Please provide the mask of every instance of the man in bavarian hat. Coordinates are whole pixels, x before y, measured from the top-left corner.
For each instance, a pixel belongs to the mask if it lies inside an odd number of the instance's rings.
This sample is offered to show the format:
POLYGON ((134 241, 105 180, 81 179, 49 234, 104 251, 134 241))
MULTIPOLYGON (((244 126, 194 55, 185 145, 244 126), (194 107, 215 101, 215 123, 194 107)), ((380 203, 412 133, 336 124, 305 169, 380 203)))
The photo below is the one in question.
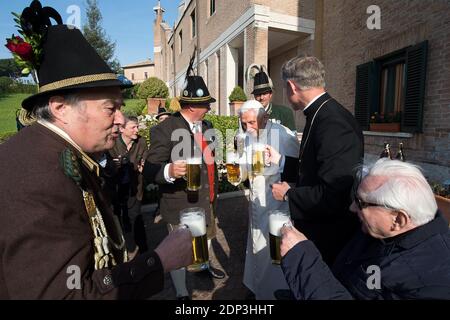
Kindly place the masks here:
POLYGON ((171 116, 171 112, 169 112, 163 107, 159 107, 158 110, 158 114, 156 115, 156 119, 159 123, 164 121, 165 120, 169 117, 171 116))
POLYGON ((23 129, 8 141, 0 146, 0 175, 4 183, 0 184, 0 299, 93 299, 146 298, 163 288, 164 272, 190 264, 192 259, 189 231, 180 229, 167 237, 154 252, 145 253, 128 262, 124 239, 111 211, 111 207, 102 191, 101 168, 95 160, 97 155, 112 147, 119 134, 119 127, 123 123, 121 85, 116 76, 77 29, 63 25, 59 15, 53 8, 43 8, 38 0, 34 2, 21 13, 21 29, 28 38, 43 39, 33 43, 35 55, 33 62, 39 81, 39 92, 23 101, 22 106, 33 114, 37 122, 23 129), (49 18, 54 19, 58 24, 52 25, 49 18), (177 256, 170 254, 176 249, 177 256))
MULTIPOLYGON (((158 184, 161 192, 160 207, 160 212, 163 218, 168 224, 169 231, 175 228, 180 224, 179 214, 182 209, 193 207, 202 207, 206 212, 206 216, 208 247, 215 236, 215 202, 218 190, 217 175, 213 154, 209 145, 207 130, 212 129, 212 124, 204 119, 205 114, 210 110, 210 103, 217 101, 211 97, 202 77, 189 74, 192 69, 193 59, 191 59, 185 83, 180 99, 181 110, 175 113, 163 122, 152 128, 151 139, 148 156, 143 171, 144 177, 150 181, 158 184), (202 187, 195 193, 188 192, 185 177, 187 173, 186 159, 196 151, 200 151, 198 156, 201 160, 201 181, 202 187)), ((185 269, 170 272, 176 290, 177 298, 182 299, 190 299, 186 288, 185 269)), ((211 277, 219 279, 224 278, 224 273, 206 264, 204 269, 211 277)))
POLYGON ((277 105, 272 103, 273 91, 273 86, 272 81, 264 70, 263 66, 259 67, 253 64, 250 68, 258 71, 254 76, 254 84, 252 93, 257 101, 261 103, 265 109, 271 121, 277 123, 281 124, 293 131, 296 131, 294 116, 292 110, 288 107, 281 105, 277 105))

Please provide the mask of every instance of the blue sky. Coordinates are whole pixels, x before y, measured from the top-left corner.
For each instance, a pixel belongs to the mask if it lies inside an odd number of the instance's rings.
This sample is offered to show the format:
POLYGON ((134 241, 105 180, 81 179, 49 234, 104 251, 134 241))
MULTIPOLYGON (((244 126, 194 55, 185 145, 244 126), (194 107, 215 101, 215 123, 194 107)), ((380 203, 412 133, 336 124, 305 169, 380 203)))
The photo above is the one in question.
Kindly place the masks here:
MULTIPOLYGON (((158 0, 97 0, 103 17, 102 26, 109 38, 116 42, 115 55, 123 66, 124 65, 144 60, 148 58, 153 58, 153 24, 155 16, 152 8, 157 5, 158 0)), ((7 37, 10 37, 12 33, 18 34, 16 30, 11 12, 21 13, 23 9, 31 3, 31 0, 19 0, 7 1, 1 0, 0 5, 0 59, 12 57, 9 51, 4 46, 7 37)), ((61 15, 65 24, 71 13, 66 13, 69 6, 74 5, 78 6, 81 11, 81 25, 84 25, 86 20, 85 13, 85 0, 41 0, 42 6, 50 6, 56 9, 61 15)), ((172 27, 176 17, 179 0, 161 0, 161 5, 166 11, 163 18, 172 27)))

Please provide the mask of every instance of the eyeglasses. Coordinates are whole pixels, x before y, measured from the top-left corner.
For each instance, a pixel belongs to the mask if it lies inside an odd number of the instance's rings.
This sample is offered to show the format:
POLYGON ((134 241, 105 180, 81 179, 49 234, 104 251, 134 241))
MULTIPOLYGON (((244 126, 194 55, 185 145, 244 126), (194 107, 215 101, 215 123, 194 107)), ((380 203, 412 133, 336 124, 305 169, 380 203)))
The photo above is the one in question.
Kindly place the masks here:
POLYGON ((393 208, 383 204, 378 204, 374 203, 366 202, 362 200, 356 195, 354 196, 355 202, 359 210, 362 210, 368 207, 383 207, 387 209, 396 211, 400 209, 393 208))

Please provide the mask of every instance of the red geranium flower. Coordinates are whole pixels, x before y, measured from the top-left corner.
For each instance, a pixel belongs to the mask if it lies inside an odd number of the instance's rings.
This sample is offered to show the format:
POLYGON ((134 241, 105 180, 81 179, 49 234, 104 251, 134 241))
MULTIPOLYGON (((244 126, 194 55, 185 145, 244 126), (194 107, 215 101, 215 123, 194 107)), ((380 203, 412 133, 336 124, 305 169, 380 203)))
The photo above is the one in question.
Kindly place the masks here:
POLYGON ((17 36, 10 38, 12 39, 7 39, 7 43, 5 46, 13 53, 17 55, 24 61, 32 61, 34 56, 32 46, 28 43, 24 41, 21 37, 17 36))

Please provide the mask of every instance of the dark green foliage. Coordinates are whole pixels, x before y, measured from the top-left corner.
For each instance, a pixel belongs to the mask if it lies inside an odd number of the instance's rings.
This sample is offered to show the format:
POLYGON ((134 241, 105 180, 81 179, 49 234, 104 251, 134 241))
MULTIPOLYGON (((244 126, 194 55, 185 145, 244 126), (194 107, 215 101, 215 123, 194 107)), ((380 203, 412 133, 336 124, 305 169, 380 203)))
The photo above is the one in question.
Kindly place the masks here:
POLYGON ((121 69, 119 61, 116 59, 114 59, 114 53, 116 44, 109 39, 101 25, 102 15, 98 6, 97 0, 86 0, 86 15, 87 23, 83 27, 83 33, 88 42, 95 48, 97 52, 104 61, 106 61, 113 71, 120 74, 121 69))
POLYGON ((247 99, 246 95, 244 91, 240 86, 236 86, 232 91, 229 97, 229 101, 231 102, 240 101, 247 101, 247 99))
POLYGON ((142 99, 155 98, 167 98, 169 93, 168 89, 166 85, 163 81, 156 77, 150 77, 141 84, 137 92, 137 94, 138 98, 142 99))
POLYGON ((0 77, 4 77, 2 76, 17 78, 21 76, 21 71, 20 69, 14 61, 14 59, 10 58, 12 59, 0 59, 0 77))

